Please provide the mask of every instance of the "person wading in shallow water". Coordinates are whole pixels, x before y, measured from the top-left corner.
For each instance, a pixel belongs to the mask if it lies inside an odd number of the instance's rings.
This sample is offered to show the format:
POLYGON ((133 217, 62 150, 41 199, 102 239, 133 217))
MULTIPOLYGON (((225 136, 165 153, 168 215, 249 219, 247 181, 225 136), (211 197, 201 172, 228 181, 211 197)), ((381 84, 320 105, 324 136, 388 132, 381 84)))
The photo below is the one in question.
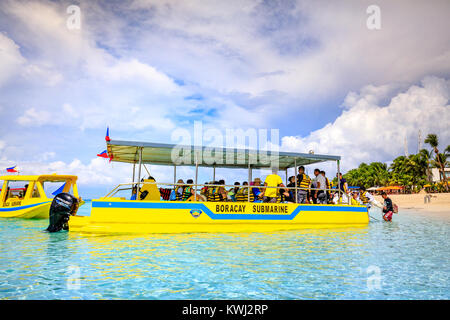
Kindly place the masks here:
POLYGON ((382 192, 381 195, 384 200, 383 213, 383 219, 386 221, 391 221, 394 210, 393 206, 392 201, 387 195, 386 192, 382 192))

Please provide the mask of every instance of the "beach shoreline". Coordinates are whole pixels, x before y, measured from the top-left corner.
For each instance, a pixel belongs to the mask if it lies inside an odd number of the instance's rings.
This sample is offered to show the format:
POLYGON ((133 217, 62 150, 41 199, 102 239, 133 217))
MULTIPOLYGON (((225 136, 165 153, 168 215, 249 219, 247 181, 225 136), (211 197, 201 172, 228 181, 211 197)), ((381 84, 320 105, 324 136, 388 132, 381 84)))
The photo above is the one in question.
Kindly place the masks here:
MULTIPOLYGON (((404 210, 415 210, 419 213, 441 218, 446 220, 450 220, 450 193, 420 193, 418 194, 393 194, 387 195, 392 199, 393 203, 397 204, 399 208, 399 214, 404 210), (425 203, 425 197, 430 195, 430 202, 425 203)), ((383 200, 381 196, 374 196, 380 203, 383 203, 383 200)))

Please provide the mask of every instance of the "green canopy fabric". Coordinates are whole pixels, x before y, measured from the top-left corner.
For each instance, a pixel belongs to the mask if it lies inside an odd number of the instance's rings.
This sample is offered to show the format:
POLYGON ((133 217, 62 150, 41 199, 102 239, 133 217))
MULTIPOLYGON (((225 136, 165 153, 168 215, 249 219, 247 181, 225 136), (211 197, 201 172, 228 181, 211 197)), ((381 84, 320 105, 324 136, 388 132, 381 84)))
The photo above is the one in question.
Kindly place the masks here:
POLYGON ((336 161, 340 160, 340 156, 323 155, 286 152, 274 152, 259 150, 213 147, 179 146, 181 145, 128 141, 110 140, 107 144, 107 152, 112 161, 131 163, 139 163, 140 153, 142 149, 142 164, 181 166, 195 166, 197 162, 199 167, 209 167, 240 168, 244 169, 249 167, 254 168, 268 168, 274 166, 278 160, 278 166, 279 170, 284 170, 291 167, 310 164, 327 161, 336 161))

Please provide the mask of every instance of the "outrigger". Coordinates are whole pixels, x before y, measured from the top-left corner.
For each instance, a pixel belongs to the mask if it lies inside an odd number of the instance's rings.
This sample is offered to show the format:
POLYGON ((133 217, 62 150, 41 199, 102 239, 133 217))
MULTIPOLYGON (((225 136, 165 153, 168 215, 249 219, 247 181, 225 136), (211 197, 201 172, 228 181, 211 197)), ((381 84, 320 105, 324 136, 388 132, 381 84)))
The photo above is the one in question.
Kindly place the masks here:
MULTIPOLYGON (((90 234, 140 234, 163 233, 188 233, 207 232, 211 233, 236 232, 263 232, 312 228, 355 227, 365 227, 369 222, 368 210, 366 206, 342 204, 337 205, 285 203, 260 203, 250 202, 250 194, 246 202, 206 201, 196 192, 206 185, 198 183, 198 167, 213 167, 213 181, 216 168, 231 168, 248 169, 248 182, 252 181, 252 169, 271 168, 271 163, 261 158, 258 151, 246 149, 234 149, 220 148, 220 152, 212 152, 208 147, 181 146, 166 144, 111 140, 107 144, 107 152, 112 161, 133 164, 133 182, 120 184, 104 197, 92 200, 91 216, 72 216, 69 222, 69 231, 90 234), (195 166, 195 182, 189 185, 194 191, 192 201, 174 201, 162 200, 160 189, 170 190, 182 184, 177 183, 177 166, 195 166), (142 166, 147 170, 145 164, 174 166, 174 178, 172 183, 157 182, 153 179, 142 179, 142 166), (124 197, 117 196, 118 192, 127 191, 139 190, 135 200, 128 200, 124 197), (187 161, 181 162, 173 160, 173 152, 187 161)), ((300 166, 327 161, 336 161, 339 173, 340 156, 282 152, 277 152, 279 171, 285 170, 287 175, 288 169, 300 166)), ((236 187, 233 185, 220 185, 220 187, 236 187)), ((274 156, 268 150, 265 155, 274 156)), ((296 197, 298 187, 295 183, 295 193, 296 197)), ((250 190, 253 186, 243 186, 250 190)), ((207 187, 215 187, 208 183, 207 187)))
POLYGON ((63 183, 59 192, 70 192, 74 197, 79 198, 77 183, 77 176, 69 175, 64 175, 51 174, 47 175, 14 175, 0 176, 0 181, 3 181, 0 196, 0 217, 5 218, 17 218, 40 219, 49 218, 49 214, 51 203, 53 198, 46 194, 45 187, 45 183, 63 183), (20 187, 14 186, 17 183, 20 187))

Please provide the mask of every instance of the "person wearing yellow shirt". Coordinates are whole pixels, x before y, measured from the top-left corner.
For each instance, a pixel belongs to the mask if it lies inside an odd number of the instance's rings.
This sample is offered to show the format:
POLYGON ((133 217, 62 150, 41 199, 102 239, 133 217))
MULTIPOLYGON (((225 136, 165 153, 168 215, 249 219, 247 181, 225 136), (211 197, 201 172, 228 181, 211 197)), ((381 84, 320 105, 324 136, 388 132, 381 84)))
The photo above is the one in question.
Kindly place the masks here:
POLYGON ((277 201, 277 197, 279 193, 279 189, 275 188, 270 188, 271 187, 284 187, 281 177, 277 174, 277 170, 276 168, 272 168, 272 174, 268 175, 265 180, 264 185, 265 187, 269 187, 269 188, 265 188, 264 191, 263 202, 274 203, 278 202, 277 201))

